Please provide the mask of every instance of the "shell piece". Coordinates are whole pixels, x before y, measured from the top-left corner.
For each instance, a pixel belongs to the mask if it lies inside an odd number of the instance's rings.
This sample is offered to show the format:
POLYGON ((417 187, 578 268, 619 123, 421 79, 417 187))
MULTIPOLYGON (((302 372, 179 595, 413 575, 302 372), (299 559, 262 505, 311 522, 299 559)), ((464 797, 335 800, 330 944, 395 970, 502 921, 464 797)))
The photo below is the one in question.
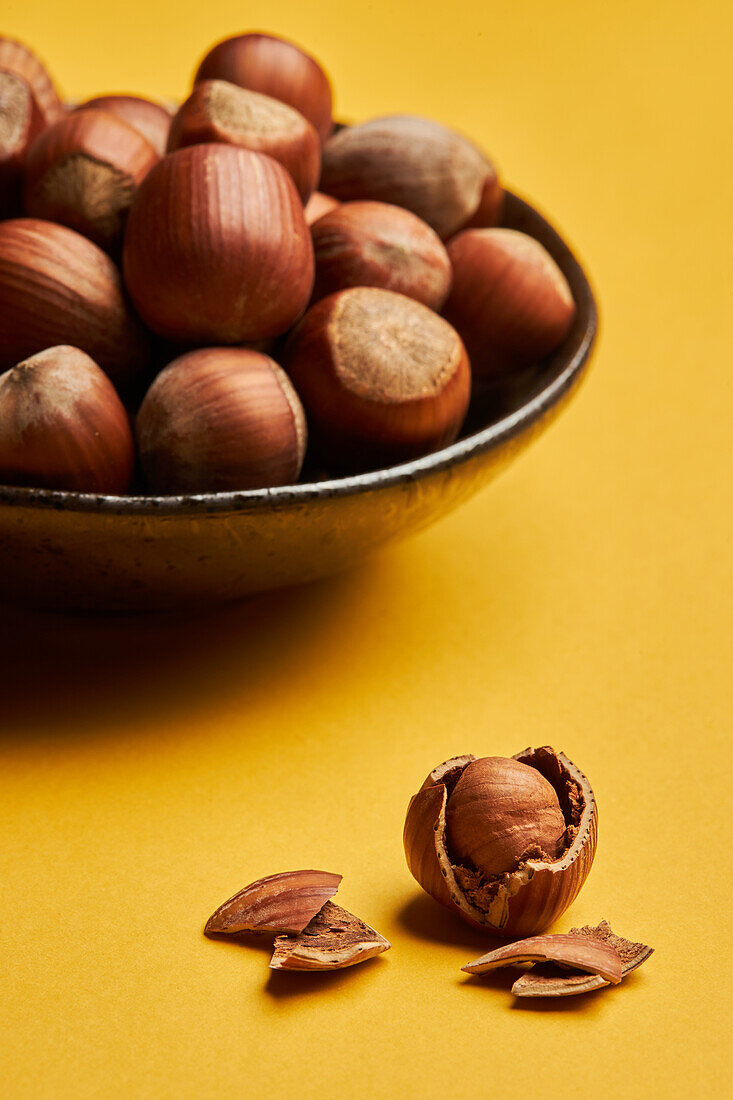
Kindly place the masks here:
MULTIPOLYGON (((543 997, 566 996, 589 992, 606 986, 610 983, 599 975, 565 972, 552 965, 540 966, 531 969, 517 980, 512 987, 512 993, 519 997, 543 997)), ((632 942, 614 934, 608 922, 603 919, 596 927, 586 926, 571 929, 570 936, 589 938, 594 941, 605 943, 614 949, 621 959, 622 978, 646 961, 653 952, 653 948, 641 943, 632 942)))
POLYGON ((608 983, 618 984, 622 977, 622 961, 620 956, 610 944, 593 938, 570 934, 556 934, 531 937, 502 947, 490 952, 462 968, 467 973, 480 975, 496 968, 523 963, 548 962, 598 975, 608 983))
POLYGON ((298 870, 271 875, 251 883, 220 906, 206 923, 204 934, 232 934, 242 932, 300 933, 336 892, 342 879, 342 875, 316 870, 298 870))
POLYGON ((436 849, 435 830, 439 820, 444 820, 447 794, 444 785, 424 787, 411 799, 406 817, 403 835, 404 848, 408 867, 412 875, 433 898, 445 906, 452 907, 451 897, 436 849))
POLYGON ((391 944, 371 927, 349 912, 329 901, 298 936, 284 935, 276 939, 270 966, 274 970, 327 971, 344 968, 364 961, 389 949, 391 944))

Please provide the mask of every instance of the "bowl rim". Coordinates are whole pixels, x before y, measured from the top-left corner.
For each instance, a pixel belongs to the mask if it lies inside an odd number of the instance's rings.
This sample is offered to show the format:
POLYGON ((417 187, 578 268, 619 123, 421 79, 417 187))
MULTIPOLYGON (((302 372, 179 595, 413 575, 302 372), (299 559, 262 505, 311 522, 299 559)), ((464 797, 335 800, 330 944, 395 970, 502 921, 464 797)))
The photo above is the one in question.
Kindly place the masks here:
MULTIPOLYGON (((209 493, 168 495, 117 495, 0 485, 0 505, 91 513, 177 515, 269 509, 330 498, 347 497, 361 493, 418 481, 428 475, 440 473, 472 457, 498 447, 534 424, 559 403, 565 394, 578 383, 583 375, 597 334, 598 318, 596 299, 586 274, 567 244, 538 209, 514 192, 507 190, 506 196, 515 216, 529 219, 535 231, 542 229, 543 243, 554 256, 568 280, 585 323, 567 338, 567 359, 562 369, 517 409, 485 427, 437 451, 401 464, 344 477, 270 488, 209 493)), ((562 347, 557 354, 564 356, 562 347)))

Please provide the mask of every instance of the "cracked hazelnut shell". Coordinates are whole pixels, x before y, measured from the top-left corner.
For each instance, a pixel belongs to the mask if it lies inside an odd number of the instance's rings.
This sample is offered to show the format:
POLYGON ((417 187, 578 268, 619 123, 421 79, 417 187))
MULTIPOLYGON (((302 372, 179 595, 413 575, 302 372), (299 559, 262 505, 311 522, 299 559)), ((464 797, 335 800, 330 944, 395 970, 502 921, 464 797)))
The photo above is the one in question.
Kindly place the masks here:
POLYGON ((109 376, 118 389, 140 377, 149 366, 151 354, 147 337, 126 301, 119 271, 108 255, 85 237, 66 227, 38 219, 22 218, 0 222, 0 368, 7 368, 48 347, 67 344, 84 350, 109 376))
POLYGON ((207 935, 235 934, 243 932, 263 933, 270 932, 296 935, 302 931, 337 891, 342 879, 341 875, 312 869, 276 873, 251 883, 221 905, 208 920, 204 930, 207 935))
POLYGON ((201 61, 193 83, 211 79, 223 80, 282 101, 300 112, 314 127, 323 143, 332 130, 332 94, 329 80, 319 63, 294 43, 276 36, 258 33, 248 33, 225 39, 213 47, 201 61))
MULTIPOLYGON (((590 992, 612 983, 600 973, 579 973, 577 969, 565 969, 552 964, 541 964, 534 966, 517 979, 512 986, 512 993, 518 997, 545 997, 567 996, 590 992)), ((571 929, 568 937, 588 940, 611 947, 620 959, 622 979, 645 962, 653 952, 653 948, 641 943, 633 942, 615 934, 607 921, 603 920, 596 926, 586 926, 571 929)))
POLYGON ((559 267, 540 243, 526 234, 510 229, 471 229, 460 233, 449 242, 448 251, 453 268, 453 285, 442 312, 460 334, 467 348, 475 377, 490 381, 539 362, 558 348, 570 331, 576 309, 570 288, 559 267))
POLYGON ((497 178, 493 165, 467 138, 438 123, 418 116, 396 115, 376 119, 344 129, 333 135, 324 147, 320 187, 327 193, 344 202, 352 200, 374 200, 393 204, 410 210, 433 228, 444 240, 463 227, 479 208, 487 181, 497 178))
POLYGON ((311 228, 316 266, 314 298, 319 299, 346 287, 373 286, 401 293, 422 303, 436 312, 441 309, 450 288, 452 277, 451 262, 442 241, 430 226, 406 209, 386 203, 367 201, 355 201, 338 205, 319 219, 311 228))
POLYGON ((139 185, 159 159, 156 150, 138 130, 112 112, 96 108, 87 108, 67 115, 39 135, 28 150, 25 169, 24 204, 28 215, 65 225, 82 234, 107 251, 116 251, 120 246, 127 215, 139 185))
POLYGON ((141 317, 151 330, 171 341, 200 346, 249 343, 282 334, 295 323, 306 307, 311 294, 314 270, 312 242, 297 192, 289 173, 269 156, 223 144, 193 145, 170 154, 152 169, 139 188, 129 214, 123 250, 123 269, 127 289, 141 317))
POLYGON ((0 69, 18 75, 26 81, 31 90, 36 107, 40 115, 44 126, 50 125, 62 117, 65 112, 64 106, 45 67, 33 52, 21 42, 4 36, 0 36, 0 69))
POLYGON ((321 152, 319 138, 313 126, 296 110, 276 99, 222 80, 206 80, 197 84, 189 97, 181 106, 172 121, 168 144, 169 153, 185 146, 213 142, 221 142, 271 156, 286 169, 292 178, 302 201, 306 201, 317 185, 320 174, 321 152))
POLYGON ((283 935, 276 939, 270 965, 270 969, 293 971, 332 971, 361 963, 389 949, 392 945, 371 927, 348 911, 328 900, 306 927, 298 935, 283 935))
POLYGON ((129 489, 134 467, 134 443, 127 414, 111 382, 94 361, 77 347, 59 346, 39 352, 0 375, 0 483, 72 491, 119 494, 129 489))
POLYGON ((470 394, 470 368, 464 347, 453 329, 427 307, 400 294, 378 288, 356 287, 333 294, 314 305, 292 333, 284 350, 284 364, 303 402, 310 427, 324 456, 331 464, 359 469, 396 463, 437 449, 455 440, 466 413, 470 394))
POLYGON ((238 348, 213 348, 194 350, 173 361, 158 375, 143 400, 135 424, 142 468, 151 491, 159 493, 228 491, 261 488, 294 483, 298 477, 305 453, 307 433, 302 406, 285 372, 269 357, 257 351, 238 348))
POLYGON ((123 94, 109 94, 94 97, 79 105, 78 111, 94 108, 105 110, 115 115, 133 127, 153 146, 160 158, 166 153, 169 133, 173 115, 168 108, 158 103, 139 96, 123 94))
MULTIPOLYGON (((475 927, 503 937, 533 935, 547 928, 575 899, 590 871, 597 843, 597 815, 594 795, 586 777, 565 755, 544 747, 524 750, 511 759, 538 770, 556 792, 565 824, 565 835, 555 855, 530 848, 516 864, 501 874, 487 874, 469 862, 462 863, 453 849, 450 825, 452 795, 465 770, 478 758, 469 755, 452 759, 434 769, 409 804, 404 830, 404 847, 409 870, 427 893, 475 927)), ((498 837, 522 822, 521 807, 498 806, 494 820, 489 806, 479 819, 480 828, 498 837)), ((474 842, 479 845, 485 837, 478 835, 474 842)), ((530 805, 527 816, 534 816, 530 805)))

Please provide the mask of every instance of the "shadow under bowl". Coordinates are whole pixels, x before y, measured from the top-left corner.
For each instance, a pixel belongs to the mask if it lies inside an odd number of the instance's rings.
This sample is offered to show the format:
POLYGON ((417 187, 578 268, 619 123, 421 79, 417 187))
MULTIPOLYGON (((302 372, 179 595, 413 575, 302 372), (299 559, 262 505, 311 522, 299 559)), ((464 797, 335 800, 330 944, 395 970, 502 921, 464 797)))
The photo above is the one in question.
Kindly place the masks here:
POLYGON ((559 235, 531 205, 508 193, 503 225, 529 233, 544 245, 566 275, 578 308, 573 328, 558 352, 536 368, 514 379, 510 389, 476 394, 460 439, 452 445, 406 464, 353 476, 270 489, 178 496, 114 496, 0 486, 0 600, 31 606, 93 610, 145 609, 219 603, 280 587, 305 582, 347 568, 384 543, 426 527, 477 492, 546 428, 578 386, 596 336, 597 312, 593 294, 583 270, 559 235))

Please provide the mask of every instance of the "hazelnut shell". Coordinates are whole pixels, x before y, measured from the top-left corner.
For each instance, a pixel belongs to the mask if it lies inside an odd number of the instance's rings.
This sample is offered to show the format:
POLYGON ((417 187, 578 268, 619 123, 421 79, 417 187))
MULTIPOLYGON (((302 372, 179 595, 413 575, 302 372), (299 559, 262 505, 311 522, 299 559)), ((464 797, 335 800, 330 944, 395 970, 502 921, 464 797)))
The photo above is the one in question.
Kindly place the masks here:
POLYGON ((0 35, 0 69, 21 76, 29 86, 44 126, 51 125, 66 113, 63 104, 43 64, 29 48, 19 41, 0 35))
POLYGON ((21 192, 24 166, 28 148, 43 127, 44 123, 36 105, 30 87, 22 77, 14 73, 0 70, 0 219, 13 217, 21 212, 21 192))
POLYGON ((299 934, 337 891, 342 879, 341 875, 312 869, 284 872, 262 878, 248 885, 222 904, 207 921, 204 931, 208 935, 234 934, 244 932, 263 933, 267 932, 299 934))
POLYGON ((138 96, 123 94, 111 94, 94 97, 79 105, 78 110, 96 108, 108 111, 115 115, 132 126, 153 146, 161 158, 166 152, 172 117, 171 111, 166 107, 158 103, 138 96))
POLYGON ((390 943, 366 923, 336 904, 328 900, 300 934, 280 936, 276 939, 270 965, 270 969, 294 971, 332 971, 361 963, 389 949, 390 943))

